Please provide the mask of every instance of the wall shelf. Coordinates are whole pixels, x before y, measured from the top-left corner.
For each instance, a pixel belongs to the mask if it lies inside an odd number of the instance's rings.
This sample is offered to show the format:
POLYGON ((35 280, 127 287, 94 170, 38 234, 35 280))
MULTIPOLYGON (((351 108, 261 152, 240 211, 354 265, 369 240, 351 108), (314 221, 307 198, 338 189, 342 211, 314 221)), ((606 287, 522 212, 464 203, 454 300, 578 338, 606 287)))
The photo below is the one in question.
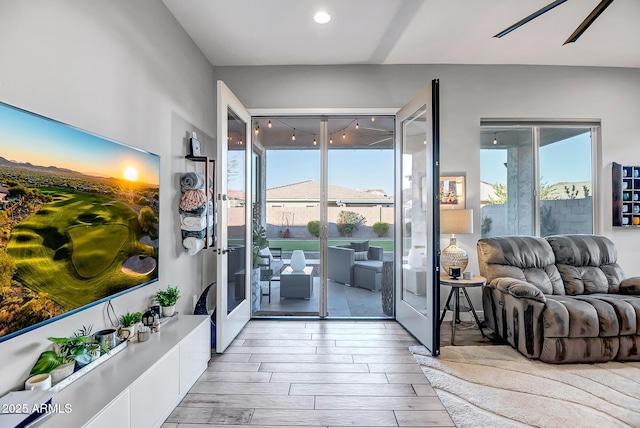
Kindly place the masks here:
POLYGON ((613 226, 628 227, 640 227, 640 166, 633 166, 623 165, 613 162, 612 165, 612 222, 613 226))
MULTIPOLYGON (((205 188, 205 192, 211 191, 211 200, 215 202, 215 196, 216 192, 215 185, 215 160, 211 159, 207 156, 202 156, 186 155, 185 159, 195 162, 200 162, 204 163, 205 188), (209 182, 210 178, 213 182, 211 186, 209 182)), ((213 212, 207 212, 206 217, 206 224, 204 244, 204 249, 210 248, 209 241, 209 229, 215 225, 209 223, 209 217, 214 215, 214 224, 215 222, 215 206, 213 212)), ((213 241, 213 247, 215 247, 215 233, 211 238, 213 241)))

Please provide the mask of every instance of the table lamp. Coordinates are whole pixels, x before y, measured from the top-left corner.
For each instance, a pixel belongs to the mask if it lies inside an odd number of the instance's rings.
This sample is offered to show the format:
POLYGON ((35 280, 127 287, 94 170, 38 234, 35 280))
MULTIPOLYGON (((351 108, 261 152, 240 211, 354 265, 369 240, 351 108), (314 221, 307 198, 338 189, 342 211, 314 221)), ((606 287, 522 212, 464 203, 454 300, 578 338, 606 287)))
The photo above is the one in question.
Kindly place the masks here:
POLYGON ((459 267, 461 272, 464 272, 468 264, 468 256, 465 250, 457 246, 457 240, 454 234, 473 233, 473 209, 456 210, 452 209, 444 209, 440 211, 440 234, 451 234, 450 243, 448 247, 441 251, 440 258, 441 265, 443 272, 447 274, 450 272, 449 268, 454 267, 459 267))

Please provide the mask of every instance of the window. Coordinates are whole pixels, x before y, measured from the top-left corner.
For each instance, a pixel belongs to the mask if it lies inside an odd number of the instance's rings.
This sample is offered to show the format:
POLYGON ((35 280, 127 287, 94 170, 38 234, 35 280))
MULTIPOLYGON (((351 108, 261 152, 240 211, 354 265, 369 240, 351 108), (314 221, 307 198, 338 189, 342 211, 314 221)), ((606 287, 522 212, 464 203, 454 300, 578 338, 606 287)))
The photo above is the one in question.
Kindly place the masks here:
POLYGON ((481 126, 481 237, 512 235, 528 235, 545 236, 557 234, 594 233, 595 150, 598 124, 590 123, 514 123, 483 120, 481 126))

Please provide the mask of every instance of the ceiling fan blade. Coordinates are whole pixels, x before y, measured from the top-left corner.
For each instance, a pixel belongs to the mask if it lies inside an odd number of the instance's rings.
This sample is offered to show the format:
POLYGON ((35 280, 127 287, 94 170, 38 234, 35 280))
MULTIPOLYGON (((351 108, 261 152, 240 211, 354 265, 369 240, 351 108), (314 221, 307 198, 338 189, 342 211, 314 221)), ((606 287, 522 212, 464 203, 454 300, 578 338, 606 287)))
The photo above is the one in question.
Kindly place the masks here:
POLYGON ((554 8, 567 1, 568 0, 556 0, 537 11, 495 35, 496 38, 500 38, 515 30, 525 24, 554 8))
POLYGON ((378 144, 386 141, 391 140, 391 137, 388 137, 383 139, 367 144, 370 146, 378 144))
POLYGON ((602 0, 576 29, 566 41, 563 45, 575 42, 599 16, 614 0, 602 0))

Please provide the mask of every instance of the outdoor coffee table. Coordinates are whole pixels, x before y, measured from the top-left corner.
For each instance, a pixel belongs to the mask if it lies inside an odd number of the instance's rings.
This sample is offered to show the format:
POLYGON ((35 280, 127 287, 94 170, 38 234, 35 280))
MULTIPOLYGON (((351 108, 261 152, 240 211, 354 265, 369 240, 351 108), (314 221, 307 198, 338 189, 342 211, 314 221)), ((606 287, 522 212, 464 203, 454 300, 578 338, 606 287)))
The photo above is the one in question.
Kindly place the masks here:
POLYGON ((311 296, 313 285, 313 266, 307 266, 301 271, 293 271, 291 267, 288 266, 280 272, 280 298, 300 298, 309 299, 311 296))

